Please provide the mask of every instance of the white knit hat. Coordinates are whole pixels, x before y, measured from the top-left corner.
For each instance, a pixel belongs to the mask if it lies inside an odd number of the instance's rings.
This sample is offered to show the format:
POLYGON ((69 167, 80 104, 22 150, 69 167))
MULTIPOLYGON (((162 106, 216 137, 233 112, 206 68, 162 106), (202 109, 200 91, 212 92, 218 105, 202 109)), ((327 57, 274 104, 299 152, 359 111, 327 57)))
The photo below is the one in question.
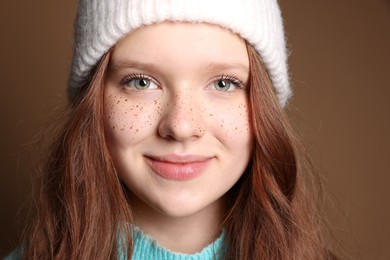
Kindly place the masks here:
POLYGON ((281 106, 284 107, 291 94, 288 72, 286 48, 281 15, 277 0, 79 0, 79 4, 75 27, 75 47, 71 72, 69 80, 68 92, 70 99, 74 98, 79 88, 86 82, 88 75, 104 54, 123 37, 141 26, 166 21, 204 22, 221 26, 238 34, 252 45, 260 55, 266 67, 274 87, 281 106))

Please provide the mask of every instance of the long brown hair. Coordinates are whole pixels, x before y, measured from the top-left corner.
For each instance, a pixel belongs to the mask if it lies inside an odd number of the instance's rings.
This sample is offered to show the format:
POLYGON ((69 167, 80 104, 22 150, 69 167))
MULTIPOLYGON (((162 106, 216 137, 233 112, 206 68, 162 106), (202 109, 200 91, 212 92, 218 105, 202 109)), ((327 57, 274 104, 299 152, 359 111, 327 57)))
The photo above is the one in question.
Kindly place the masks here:
POLYGON ((324 246, 321 230, 321 222, 313 198, 313 192, 319 192, 320 186, 310 159, 301 143, 294 133, 284 110, 280 107, 268 74, 259 56, 251 46, 247 45, 250 64, 249 94, 252 126, 254 135, 254 144, 251 161, 246 172, 232 190, 230 194, 230 204, 223 225, 227 231, 227 239, 228 243, 226 259, 328 259, 332 258, 324 246))
MULTIPOLYGON (((24 258, 29 259, 111 259, 116 258, 118 238, 117 233, 119 223, 131 222, 131 216, 126 195, 124 188, 117 176, 107 148, 104 132, 103 111, 103 91, 104 77, 109 61, 110 54, 107 54, 102 58, 85 87, 81 88, 80 92, 70 106, 65 123, 51 146, 51 150, 43 167, 40 182, 40 189, 36 199, 37 212, 24 240, 24 258)), ((131 244, 131 236, 127 235, 127 241, 131 244)), ((127 229, 123 228, 125 234, 127 229)))
MULTIPOLYGON (((122 249, 128 251, 127 257, 131 258, 131 233, 124 223, 131 224, 132 218, 126 188, 118 177, 106 144, 103 118, 104 82, 111 52, 110 50, 101 60, 92 73, 90 78, 72 102, 64 124, 54 141, 42 171, 40 190, 36 197, 36 215, 24 238, 24 258, 29 259, 114 259, 118 257, 118 243, 123 242, 122 249)), ((247 45, 250 62, 250 83, 249 90, 251 118, 254 137, 253 157, 246 171, 238 182, 229 192, 227 210, 222 226, 226 231, 226 259, 326 259, 327 254, 324 249, 314 208, 308 199, 305 180, 308 176, 302 162, 306 160, 300 153, 299 144, 293 134, 284 111, 279 105, 270 80, 258 54, 251 46, 247 45)))

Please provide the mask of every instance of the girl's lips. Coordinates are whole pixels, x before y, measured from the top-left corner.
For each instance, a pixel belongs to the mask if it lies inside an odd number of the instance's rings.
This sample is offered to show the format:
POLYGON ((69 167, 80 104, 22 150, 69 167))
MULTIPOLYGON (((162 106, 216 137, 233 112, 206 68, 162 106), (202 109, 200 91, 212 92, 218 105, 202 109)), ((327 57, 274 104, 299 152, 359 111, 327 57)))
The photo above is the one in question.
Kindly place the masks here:
POLYGON ((146 161, 153 171, 160 176, 166 179, 173 180, 187 180, 192 179, 201 174, 204 168, 208 165, 212 158, 212 157, 199 156, 195 155, 187 155, 183 156, 177 155, 167 155, 165 156, 145 156, 146 161))

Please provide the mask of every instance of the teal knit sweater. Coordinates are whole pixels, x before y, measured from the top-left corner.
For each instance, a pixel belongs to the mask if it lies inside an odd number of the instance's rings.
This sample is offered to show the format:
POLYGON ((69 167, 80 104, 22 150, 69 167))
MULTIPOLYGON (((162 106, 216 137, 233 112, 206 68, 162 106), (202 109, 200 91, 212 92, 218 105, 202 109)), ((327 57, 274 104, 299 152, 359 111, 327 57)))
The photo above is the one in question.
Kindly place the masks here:
MULTIPOLYGON (((147 235, 142 232, 139 228, 135 227, 133 230, 133 235, 134 243, 132 259, 136 260, 142 259, 159 260, 216 260, 223 259, 223 255, 224 249, 223 250, 224 233, 220 234, 222 235, 212 243, 199 252, 194 254, 185 254, 173 252, 159 245, 154 239, 147 235)), ((126 259, 126 254, 121 254, 120 259, 126 259)), ((122 250, 119 252, 123 252, 122 250)))
MULTIPOLYGON (((223 259, 224 248, 223 245, 224 237, 224 233, 220 234, 222 235, 212 243, 199 252, 194 254, 185 254, 173 252, 160 246, 154 239, 147 235, 142 232, 139 228, 135 227, 133 230, 133 239, 134 243, 132 259, 135 260, 218 260, 223 259)), ((21 260, 21 249, 19 248, 3 259, 6 260, 21 260)), ((127 259, 127 254, 120 249, 119 259, 123 260, 127 259)))

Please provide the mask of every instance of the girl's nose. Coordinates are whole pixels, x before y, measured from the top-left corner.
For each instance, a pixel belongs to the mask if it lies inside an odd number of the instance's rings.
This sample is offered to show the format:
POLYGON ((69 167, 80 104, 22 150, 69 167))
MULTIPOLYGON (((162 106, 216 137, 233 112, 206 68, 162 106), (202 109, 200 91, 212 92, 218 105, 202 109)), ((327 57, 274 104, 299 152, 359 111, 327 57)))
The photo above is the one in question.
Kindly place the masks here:
POLYGON ((161 119, 158 130, 161 137, 178 141, 189 141, 198 139, 204 135, 206 127, 204 118, 202 115, 200 101, 189 93, 185 94, 179 93, 172 98, 171 98, 166 106, 163 110, 161 119))

